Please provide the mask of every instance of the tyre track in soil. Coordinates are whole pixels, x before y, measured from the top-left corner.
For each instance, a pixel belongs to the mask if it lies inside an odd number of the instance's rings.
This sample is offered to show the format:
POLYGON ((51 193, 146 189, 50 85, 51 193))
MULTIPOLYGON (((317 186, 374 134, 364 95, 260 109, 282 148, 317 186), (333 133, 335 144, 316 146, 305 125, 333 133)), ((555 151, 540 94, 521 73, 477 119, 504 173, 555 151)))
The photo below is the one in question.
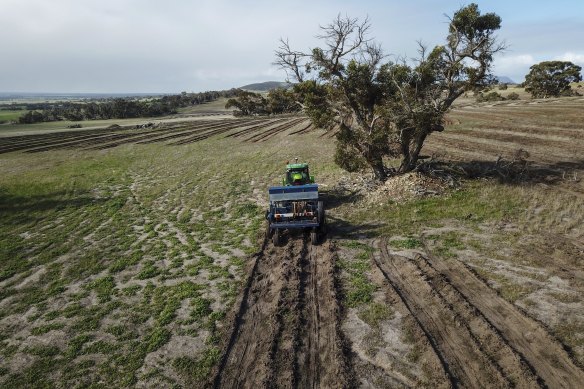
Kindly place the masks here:
POLYGON ((455 260, 439 260, 430 256, 415 255, 413 259, 388 253, 386 240, 377 241, 379 253, 374 256, 374 261, 391 287, 395 290, 421 327, 441 361, 454 387, 509 387, 528 388, 539 387, 562 388, 580 388, 584 378, 584 372, 575 365, 561 345, 539 324, 522 313, 485 284, 465 265, 455 260))
POLYGON ((539 323, 524 314, 511 303, 499 296, 494 290, 490 288, 465 264, 456 260, 442 261, 430 255, 424 260, 447 278, 452 285, 463 293, 470 303, 479 310, 500 333, 525 359, 548 387, 582 388, 584 381, 584 371, 577 367, 562 345, 539 323))
POLYGON ((267 387, 340 388, 349 386, 350 369, 345 355, 340 327, 340 309, 337 299, 334 277, 334 248, 328 241, 320 246, 310 246, 308 236, 289 240, 285 247, 274 247, 264 242, 264 248, 257 256, 232 322, 231 330, 225 343, 221 360, 209 385, 218 388, 258 388, 267 387))

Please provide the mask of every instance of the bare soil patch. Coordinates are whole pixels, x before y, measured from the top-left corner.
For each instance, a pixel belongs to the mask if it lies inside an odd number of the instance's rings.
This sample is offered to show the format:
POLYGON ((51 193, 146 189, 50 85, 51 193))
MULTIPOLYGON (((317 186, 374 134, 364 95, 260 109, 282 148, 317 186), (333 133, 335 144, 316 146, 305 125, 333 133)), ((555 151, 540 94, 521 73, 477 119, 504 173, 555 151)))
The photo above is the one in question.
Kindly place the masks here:
POLYGON ((584 379, 584 373, 573 362, 558 342, 554 339, 536 322, 526 316, 488 287, 463 265, 455 260, 446 262, 417 254, 412 258, 391 254, 383 240, 379 245, 381 254, 376 258, 376 263, 412 313, 433 345, 451 379, 454 386, 473 387, 477 382, 486 383, 491 387, 535 387, 544 385, 551 387, 577 387, 584 379))
POLYGON ((228 337, 226 346, 214 380, 214 387, 321 387, 340 388, 347 387, 351 381, 351 371, 344 353, 340 325, 339 309, 334 282, 334 248, 329 242, 319 246, 310 246, 307 237, 290 238, 287 246, 278 248, 266 247, 256 258, 249 280, 234 318, 232 330, 228 337))

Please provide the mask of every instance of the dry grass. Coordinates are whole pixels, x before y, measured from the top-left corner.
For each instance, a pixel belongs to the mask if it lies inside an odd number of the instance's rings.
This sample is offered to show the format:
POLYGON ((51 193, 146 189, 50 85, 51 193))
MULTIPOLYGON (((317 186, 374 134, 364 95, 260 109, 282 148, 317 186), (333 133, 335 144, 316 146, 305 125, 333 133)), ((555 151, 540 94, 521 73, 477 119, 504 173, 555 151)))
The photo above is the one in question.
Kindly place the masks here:
MULTIPOLYGON (((226 313, 240 291, 247 255, 257 248, 256 239, 261 232, 266 187, 279 181, 284 160, 296 157, 308 161, 328 197, 332 239, 341 239, 341 285, 346 294, 342 303, 379 339, 377 328, 388 328, 396 308, 379 306, 377 286, 371 279, 371 249, 364 242, 375 236, 394 237, 391 244, 400 249, 430 249, 434 255, 458 259, 472 267, 502 295, 545 323, 583 361, 581 305, 574 297, 584 294, 582 271, 584 209, 582 156, 573 152, 558 153, 558 139, 535 138, 530 147, 540 151, 528 159, 530 173, 508 181, 489 174, 460 179, 457 186, 436 194, 370 202, 365 195, 332 190, 342 177, 351 177, 333 164, 333 144, 315 132, 300 136, 281 134, 261 144, 244 143, 236 139, 213 138, 181 146, 153 145, 126 145, 102 151, 61 150, 35 154, 13 153, 0 155, 0 333, 0 387, 73 386, 99 381, 110 386, 188 386, 205 376, 218 357, 217 342, 226 313), (559 317, 569 326, 557 326, 559 317)), ((427 150, 461 162, 453 168, 464 169, 469 156, 488 162, 481 169, 491 169, 500 149, 492 148, 481 125, 511 131, 516 128, 541 134, 541 130, 557 131, 563 137, 583 122, 582 99, 573 98, 536 104, 484 106, 455 111, 452 115, 458 122, 445 130, 461 136, 441 139, 439 134, 431 135, 427 150), (487 138, 484 148, 465 140, 475 137, 487 138)), ((413 329, 402 323, 395 330, 407 344, 413 329)), ((408 351, 412 367, 423 352, 412 342, 408 351)), ((52 131, 58 127, 32 126, 31 131, 52 131)), ((507 149, 527 147, 513 140, 507 149)))

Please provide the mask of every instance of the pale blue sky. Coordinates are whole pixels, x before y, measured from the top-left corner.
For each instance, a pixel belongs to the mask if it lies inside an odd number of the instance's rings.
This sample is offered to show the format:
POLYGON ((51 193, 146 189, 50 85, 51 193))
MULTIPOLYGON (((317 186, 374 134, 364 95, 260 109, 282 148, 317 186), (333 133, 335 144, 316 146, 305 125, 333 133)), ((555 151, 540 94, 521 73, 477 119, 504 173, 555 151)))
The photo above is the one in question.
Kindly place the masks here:
MULTIPOLYGON (((284 74, 271 65, 279 37, 288 37, 294 48, 306 49, 317 44, 318 26, 329 22, 339 13, 362 18, 369 14, 372 24, 372 34, 388 54, 410 57, 416 55, 416 41, 420 40, 430 46, 444 42, 447 30, 447 20, 444 14, 450 15, 462 5, 471 3, 457 0, 366 1, 298 0, 293 2, 216 0, 192 1, 180 0, 0 0, 0 31, 2 54, 0 61, 0 91, 43 92, 167 92, 214 90, 240 86, 252 82, 284 79, 284 74)), ((477 2, 482 12, 495 12, 503 18, 503 26, 498 36, 510 46, 507 51, 497 57, 495 74, 521 81, 531 65, 542 60, 563 59, 584 65, 584 0, 491 0, 477 2)))

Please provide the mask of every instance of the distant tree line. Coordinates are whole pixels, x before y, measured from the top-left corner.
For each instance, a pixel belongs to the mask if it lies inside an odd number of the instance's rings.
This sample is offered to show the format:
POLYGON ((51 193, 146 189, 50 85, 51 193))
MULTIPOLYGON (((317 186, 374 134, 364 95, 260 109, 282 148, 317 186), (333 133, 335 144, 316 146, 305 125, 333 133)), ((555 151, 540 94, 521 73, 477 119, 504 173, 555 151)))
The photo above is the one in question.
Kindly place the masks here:
POLYGON ((293 91, 282 88, 277 88, 269 91, 265 98, 262 94, 241 90, 237 91, 235 97, 229 99, 225 107, 227 109, 232 108, 236 108, 235 113, 236 116, 261 115, 271 115, 287 113, 292 113, 300 111, 302 107, 297 101, 297 96, 293 91))
POLYGON ((213 101, 221 97, 229 97, 234 96, 238 93, 237 89, 220 91, 211 91, 196 93, 189 93, 183 92, 177 95, 169 95, 158 98, 117 98, 93 100, 85 102, 69 102, 65 101, 59 102, 26 103, 23 108, 29 111, 19 118, 19 123, 27 124, 65 120, 74 121, 105 119, 118 119, 162 116, 177 113, 178 108, 192 106, 213 101))

